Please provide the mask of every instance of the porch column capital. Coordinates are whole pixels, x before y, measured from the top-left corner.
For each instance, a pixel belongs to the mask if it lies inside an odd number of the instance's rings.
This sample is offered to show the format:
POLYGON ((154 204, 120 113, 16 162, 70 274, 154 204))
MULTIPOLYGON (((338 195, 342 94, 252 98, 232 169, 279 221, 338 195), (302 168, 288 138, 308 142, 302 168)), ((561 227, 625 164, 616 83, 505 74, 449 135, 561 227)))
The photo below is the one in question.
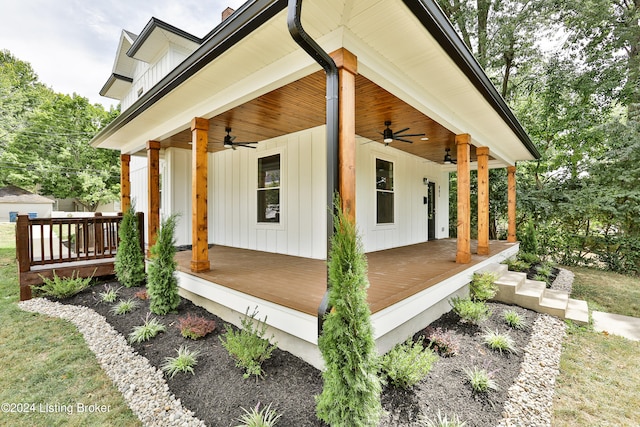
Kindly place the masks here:
POLYGON ((508 232, 507 241, 514 244, 517 240, 516 233, 516 166, 508 166, 507 169, 508 191, 508 232))
POLYGON ((340 48, 330 53, 331 58, 333 59, 339 69, 344 69, 355 75, 358 74, 357 67, 357 57, 352 53, 348 50, 344 48, 340 48))
POLYGON ((210 266, 208 246, 208 214, 207 210, 208 190, 208 140, 209 120, 202 118, 196 117, 191 120, 192 142, 192 256, 190 268, 194 272, 201 272, 210 270, 210 266))
POLYGON ((160 225, 160 192, 159 153, 161 146, 160 142, 156 141, 148 141, 146 145, 147 153, 148 179, 148 211, 147 215, 148 233, 148 250, 147 255, 150 256, 150 248, 156 243, 157 235, 160 225))
POLYGON ((457 149, 457 245, 456 262, 463 264, 471 262, 470 236, 470 146, 471 136, 468 134, 460 134, 455 137, 457 149))
POLYGON ((121 166, 121 177, 120 181, 121 189, 121 203, 120 210, 125 213, 130 207, 131 205, 131 197, 130 192, 131 188, 130 183, 130 160, 131 156, 128 154, 120 154, 121 166))
POLYGON ((478 164, 477 176, 478 184, 478 236, 478 244, 477 251, 478 255, 487 255, 490 253, 489 242, 489 172, 488 166, 489 147, 476 147, 476 153, 478 164))

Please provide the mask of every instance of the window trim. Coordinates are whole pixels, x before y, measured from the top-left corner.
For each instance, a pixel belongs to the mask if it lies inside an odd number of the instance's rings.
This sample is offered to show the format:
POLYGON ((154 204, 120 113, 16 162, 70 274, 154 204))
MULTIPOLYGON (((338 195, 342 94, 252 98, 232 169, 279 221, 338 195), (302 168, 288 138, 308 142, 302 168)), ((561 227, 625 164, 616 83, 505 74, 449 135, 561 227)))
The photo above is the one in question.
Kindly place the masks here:
POLYGON ((252 215, 256 229, 273 230, 285 230, 285 205, 286 207, 285 175, 286 155, 283 147, 279 147, 274 149, 260 150, 255 155, 253 165, 253 186, 254 190, 252 215), (262 190, 258 187, 259 175, 259 160, 274 155, 280 155, 280 178, 279 193, 280 215, 279 222, 258 222, 258 191, 262 190))
POLYGON ((388 228, 395 228, 397 224, 396 197, 397 190, 396 185, 397 178, 395 168, 396 170, 396 160, 379 153, 373 153, 373 176, 372 178, 374 190, 373 201, 373 212, 375 220, 375 227, 379 229, 388 228), (384 222, 382 223, 378 222, 378 193, 381 192, 388 193, 393 195, 393 222, 384 222), (377 173, 377 161, 380 160, 392 164, 392 190, 379 190, 376 185, 377 173))

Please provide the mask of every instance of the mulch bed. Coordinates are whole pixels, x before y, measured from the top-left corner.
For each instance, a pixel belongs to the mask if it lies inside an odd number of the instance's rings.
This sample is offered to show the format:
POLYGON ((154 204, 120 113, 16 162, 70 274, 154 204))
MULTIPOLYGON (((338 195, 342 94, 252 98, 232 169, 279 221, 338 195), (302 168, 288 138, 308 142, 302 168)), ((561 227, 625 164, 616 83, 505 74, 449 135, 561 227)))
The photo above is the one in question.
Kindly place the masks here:
MULTIPOLYGON (((314 397, 322 391, 321 372, 288 352, 278 350, 262 365, 266 374, 263 378, 243 379, 243 369, 237 368, 218 338, 226 326, 222 320, 183 298, 176 314, 156 317, 167 326, 167 331, 147 342, 131 346, 158 368, 168 356, 174 356, 181 345, 201 351, 194 374, 178 374, 172 378, 166 378, 171 391, 189 409, 209 426, 224 427, 237 425, 244 408, 271 404, 282 416, 277 425, 286 427, 324 426, 316 419, 314 397), (197 341, 183 338, 177 327, 179 317, 189 314, 216 320, 217 327, 214 332, 197 341)), ((384 386, 382 400, 385 412, 382 426, 418 426, 418 416, 422 413, 434 418, 438 410, 447 415, 455 414, 469 426, 495 426, 502 417, 502 409, 508 389, 518 375, 523 354, 501 354, 488 349, 482 342, 482 333, 487 329, 509 332, 521 351, 527 344, 530 336, 530 330, 521 331, 509 330, 500 317, 504 309, 512 308, 522 315, 528 324, 532 325, 537 314, 529 310, 497 303, 489 303, 494 315, 480 328, 472 325, 461 324, 454 313, 445 314, 430 326, 452 331, 460 342, 459 354, 453 357, 440 358, 429 375, 412 389, 406 391, 384 386), (501 390, 482 394, 474 393, 466 380, 464 368, 482 367, 493 373, 501 390)), ((135 326, 141 325, 148 312, 148 301, 141 301, 141 306, 132 312, 124 315, 109 314, 111 304, 99 302, 98 293, 104 290, 104 283, 95 286, 69 299, 59 302, 90 307, 105 317, 116 330, 126 337, 135 326)), ((143 288, 122 288, 119 292, 119 299, 127 299, 143 288)), ((118 283, 113 279, 109 284, 118 288, 118 283)))

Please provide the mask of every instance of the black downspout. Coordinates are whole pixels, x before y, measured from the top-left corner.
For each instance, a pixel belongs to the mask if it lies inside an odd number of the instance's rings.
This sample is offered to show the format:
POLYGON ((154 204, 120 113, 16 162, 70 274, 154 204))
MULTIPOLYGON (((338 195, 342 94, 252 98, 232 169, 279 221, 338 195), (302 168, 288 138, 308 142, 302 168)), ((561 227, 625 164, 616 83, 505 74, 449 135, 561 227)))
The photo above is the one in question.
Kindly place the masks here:
MULTIPOLYGON (((326 72, 326 115, 327 137, 327 262, 331 248, 331 240, 334 230, 333 218, 334 208, 334 194, 338 194, 338 143, 339 121, 339 84, 338 69, 334 61, 304 30, 301 23, 301 14, 302 0, 288 0, 288 15, 287 22, 290 34, 293 38, 326 72)), ((327 290, 318 309, 318 335, 321 334, 324 316, 328 308, 328 298, 329 282, 327 274, 327 290)))

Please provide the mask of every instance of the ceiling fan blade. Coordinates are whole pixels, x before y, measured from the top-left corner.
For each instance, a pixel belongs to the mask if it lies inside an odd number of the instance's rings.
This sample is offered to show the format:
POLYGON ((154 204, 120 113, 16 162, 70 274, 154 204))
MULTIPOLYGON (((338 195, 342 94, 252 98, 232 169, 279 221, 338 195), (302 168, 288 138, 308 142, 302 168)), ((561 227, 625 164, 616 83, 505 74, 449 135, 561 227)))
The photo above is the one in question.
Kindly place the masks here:
POLYGON ((421 136, 425 136, 425 133, 417 133, 415 134, 395 134, 396 137, 412 137, 421 136))
POLYGON ((394 140, 403 142, 408 143, 413 143, 413 141, 401 138, 395 137, 394 140))
POLYGON ((253 142, 247 142, 245 143, 233 143, 234 146, 240 146, 253 149, 255 149, 257 148, 248 144, 256 144, 253 142))
POLYGON ((411 128, 408 127, 403 129, 402 129, 398 131, 394 132, 394 135, 398 135, 408 130, 409 129, 411 128))

